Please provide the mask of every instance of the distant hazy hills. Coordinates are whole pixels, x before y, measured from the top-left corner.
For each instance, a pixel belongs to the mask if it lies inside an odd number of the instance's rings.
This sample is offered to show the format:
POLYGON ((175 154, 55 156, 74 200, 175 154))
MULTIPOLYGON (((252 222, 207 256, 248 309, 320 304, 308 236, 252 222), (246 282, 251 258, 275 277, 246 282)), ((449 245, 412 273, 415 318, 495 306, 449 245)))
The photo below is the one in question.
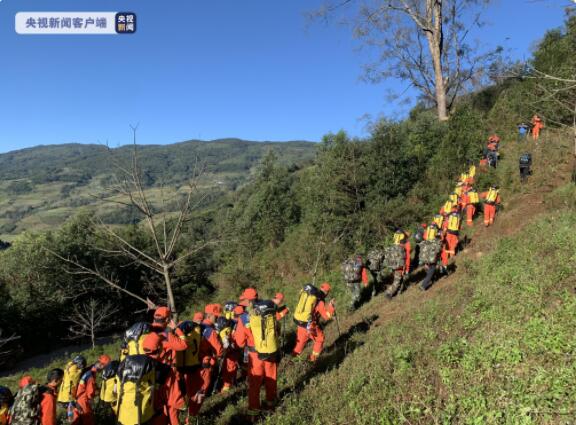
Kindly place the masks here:
MULTIPOLYGON (((110 149, 100 145, 64 144, 41 146, 0 154, 0 238, 9 240, 23 231, 48 229, 61 224, 80 207, 94 208, 102 216, 112 223, 122 223, 129 219, 116 207, 98 202, 94 196, 103 193, 111 175, 115 172, 114 161, 126 163, 132 158, 133 145, 110 149)), ((283 164, 297 166, 309 161, 315 157, 316 143, 298 141, 282 142, 253 142, 236 139, 222 139, 211 141, 201 141, 195 140, 168 145, 138 145, 138 153, 142 169, 146 172, 145 182, 152 198, 157 195, 159 182, 175 189, 191 175, 198 161, 206 166, 202 182, 203 186, 213 186, 218 193, 234 190, 249 179, 251 172, 268 151, 272 150, 283 164)))

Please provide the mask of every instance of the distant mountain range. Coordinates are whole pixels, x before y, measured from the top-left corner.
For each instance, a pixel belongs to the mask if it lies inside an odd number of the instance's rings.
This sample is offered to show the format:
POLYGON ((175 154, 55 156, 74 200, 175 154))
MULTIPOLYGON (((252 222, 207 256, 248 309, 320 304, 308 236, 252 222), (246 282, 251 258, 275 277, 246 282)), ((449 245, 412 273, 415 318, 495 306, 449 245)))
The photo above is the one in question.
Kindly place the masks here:
MULTIPOLYGON (((49 229, 61 224, 81 207, 92 208, 115 224, 129 220, 125 213, 97 200, 94 195, 104 193, 108 182, 115 171, 114 162, 129 163, 135 147, 130 145, 109 149, 105 146, 85 144, 63 144, 59 145, 44 145, 0 154, 0 239, 10 240, 22 231, 49 229)), ((252 172, 266 153, 272 150, 283 164, 290 166, 298 166, 310 161, 315 157, 317 143, 301 141, 275 142, 255 142, 236 139, 220 139, 211 141, 194 140, 168 145, 138 145, 137 150, 141 166, 145 173, 145 182, 152 199, 160 182, 175 189, 191 175, 197 162, 203 164, 205 170, 202 180, 203 186, 214 186, 215 192, 221 194, 235 189, 248 181, 252 172)))

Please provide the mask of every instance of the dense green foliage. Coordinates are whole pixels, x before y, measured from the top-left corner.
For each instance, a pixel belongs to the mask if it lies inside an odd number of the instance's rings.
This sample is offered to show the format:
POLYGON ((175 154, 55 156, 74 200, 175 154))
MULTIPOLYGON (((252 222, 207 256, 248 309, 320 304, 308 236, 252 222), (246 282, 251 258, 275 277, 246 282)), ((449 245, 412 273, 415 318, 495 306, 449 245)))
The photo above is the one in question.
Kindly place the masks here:
MULTIPOLYGON (((262 150, 260 145, 234 141, 142 148, 142 158, 151 197, 166 169, 172 174, 165 182, 177 187, 191 171, 196 155, 208 163, 210 181, 202 188, 214 194, 186 225, 179 250, 200 241, 216 241, 183 262, 175 272, 177 307, 187 315, 209 299, 235 299, 242 288, 255 284, 265 296, 281 289, 292 301, 304 281, 330 279, 340 306, 348 297, 339 277, 339 264, 345 256, 384 244, 397 226, 409 231, 436 211, 469 161, 479 160, 487 134, 498 131, 505 139, 501 166, 478 177, 478 190, 496 182, 511 192, 529 190, 518 185, 517 156, 526 148, 546 159, 544 173, 531 181, 531 188, 553 188, 567 150, 564 141, 553 140, 543 153, 537 145, 513 145, 516 124, 537 112, 569 125, 572 119, 563 106, 534 98, 539 81, 525 76, 506 80, 459 100, 449 122, 439 123, 432 112, 417 107, 403 122, 378 121, 368 138, 356 141, 342 132, 326 135, 318 146, 299 143, 262 150), (224 188, 213 182, 227 179, 224 188)), ((547 200, 551 205, 548 215, 520 234, 495 243, 475 261, 462 260, 458 283, 447 296, 420 303, 388 325, 349 339, 354 352, 337 369, 310 380, 305 374, 299 385, 301 366, 290 367, 280 383, 289 393, 278 414, 268 419, 270 423, 286 424, 299 423, 552 423, 573 412, 575 306, 572 292, 576 243, 573 187, 564 187, 547 200)), ((137 318, 141 307, 93 277, 65 273, 66 267, 45 248, 117 276, 126 288, 162 303, 166 299, 157 276, 116 253, 110 238, 94 229, 90 211, 76 214, 84 201, 77 196, 78 184, 101 187, 112 177, 104 171, 105 151, 97 147, 68 146, 52 151, 47 147, 0 156, 3 176, 25 181, 2 186, 2 202, 7 202, 0 218, 0 227, 29 216, 38 204, 10 201, 9 191, 26 199, 49 180, 69 203, 52 205, 77 215, 52 231, 20 234, 10 249, 0 252, 0 293, 6 305, 0 312, 0 328, 22 335, 25 348, 58 342, 67 335, 65 322, 72 303, 116 297, 123 307, 118 318, 118 330, 137 318), (45 171, 23 166, 30 154, 47 155, 45 171)), ((575 74, 574 18, 569 20, 566 29, 549 32, 529 66, 569 78, 575 74)), ((116 225, 122 236, 145 252, 153 251, 153 242, 133 209, 96 211, 99 216, 116 225)), ((367 316, 382 307, 378 298, 359 313, 367 316)), ((556 125, 553 119, 546 121, 547 130, 556 125)), ((226 413, 237 412, 231 403, 226 413)))

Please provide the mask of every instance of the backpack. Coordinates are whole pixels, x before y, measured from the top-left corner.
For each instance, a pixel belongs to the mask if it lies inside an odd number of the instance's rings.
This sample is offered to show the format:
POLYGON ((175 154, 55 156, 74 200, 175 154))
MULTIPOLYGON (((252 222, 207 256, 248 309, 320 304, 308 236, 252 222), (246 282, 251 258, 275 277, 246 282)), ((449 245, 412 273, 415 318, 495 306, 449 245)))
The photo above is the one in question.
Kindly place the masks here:
POLYGON ((479 202, 479 196, 477 191, 475 190, 471 190, 468 192, 469 202, 471 204, 478 204, 479 202))
POLYGON ((76 394, 76 390, 80 380, 82 373, 82 369, 78 367, 75 363, 69 362, 66 366, 64 370, 63 380, 60 386, 58 394, 57 401, 61 403, 68 403, 75 400, 76 394))
POLYGON ((126 330, 124 338, 124 342, 126 351, 126 355, 130 355, 143 354, 143 350, 142 346, 145 336, 151 332, 151 324, 144 322, 138 322, 133 324, 130 328, 126 330))
POLYGON ((110 362, 102 371, 102 380, 100 394, 100 400, 107 403, 112 403, 116 401, 116 392, 114 387, 117 373, 119 365, 119 362, 115 360, 110 362))
POLYGON ((492 204, 493 204, 496 202, 498 195, 498 190, 491 188, 490 189, 487 194, 486 198, 486 202, 492 204))
POLYGON ((234 315, 234 310, 238 303, 234 301, 229 301, 224 304, 224 315, 226 319, 233 319, 234 315))
POLYGON ((525 153, 521 155, 519 161, 520 166, 525 166, 523 167, 530 166, 532 161, 531 154, 529 153, 525 153))
POLYGON ((448 218, 448 221, 447 230, 451 232, 459 232, 461 223, 460 213, 451 213, 448 218))
POLYGON ((279 346, 278 339, 278 332, 276 320, 276 304, 269 300, 259 300, 254 303, 249 314, 249 325, 253 336, 255 349, 261 359, 274 354, 278 351, 279 346))
POLYGON ((345 281, 350 283, 361 282, 362 272, 362 264, 360 260, 355 256, 344 261, 341 266, 345 281))
POLYGON ((201 326, 191 321, 184 321, 177 326, 179 327, 185 335, 188 346, 186 350, 176 352, 176 367, 180 368, 185 367, 192 367, 200 364, 199 354, 199 350, 201 339, 201 333, 202 331, 201 326))
POLYGON ((491 151, 487 153, 488 164, 489 166, 494 167, 495 167, 498 159, 498 156, 496 152, 495 151, 491 151))
POLYGON ((117 374, 117 380, 118 396, 116 405, 116 409, 118 422, 123 425, 140 425, 145 423, 151 419, 155 414, 154 401, 154 394, 157 381, 156 370, 158 363, 153 359, 145 355, 128 355, 119 366, 117 374))
POLYGON ((432 264, 436 262, 442 247, 442 242, 438 239, 432 239, 420 242, 419 263, 421 266, 425 264, 432 264))
POLYGON ((312 321, 313 311, 318 301, 321 297, 321 291, 317 288, 311 284, 306 284, 300 292, 299 299, 296 308, 294 312, 294 319, 297 324, 306 324, 312 321))
POLYGON ((384 251, 379 249, 375 249, 368 252, 367 257, 367 265, 370 271, 375 273, 379 272, 382 268, 382 263, 384 259, 384 251))
POLYGON ((12 405, 14 401, 14 397, 11 391, 8 387, 0 386, 0 406, 5 405, 9 407, 12 406, 12 405))
POLYGON ((406 253, 404 248, 401 244, 389 246, 385 249, 384 266, 396 270, 404 267, 406 259, 406 253))
POLYGON ((20 389, 15 397, 11 412, 11 425, 40 425, 40 387, 35 384, 30 384, 20 389))

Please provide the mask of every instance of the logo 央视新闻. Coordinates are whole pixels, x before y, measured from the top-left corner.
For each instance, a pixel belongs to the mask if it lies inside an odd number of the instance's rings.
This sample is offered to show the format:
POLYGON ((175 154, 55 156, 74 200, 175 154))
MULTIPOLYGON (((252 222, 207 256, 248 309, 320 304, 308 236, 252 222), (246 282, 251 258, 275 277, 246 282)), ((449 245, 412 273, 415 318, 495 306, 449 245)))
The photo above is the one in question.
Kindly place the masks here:
POLYGON ((136 14, 132 12, 117 12, 115 19, 115 29, 118 34, 131 34, 136 32, 137 26, 137 21, 136 14))

